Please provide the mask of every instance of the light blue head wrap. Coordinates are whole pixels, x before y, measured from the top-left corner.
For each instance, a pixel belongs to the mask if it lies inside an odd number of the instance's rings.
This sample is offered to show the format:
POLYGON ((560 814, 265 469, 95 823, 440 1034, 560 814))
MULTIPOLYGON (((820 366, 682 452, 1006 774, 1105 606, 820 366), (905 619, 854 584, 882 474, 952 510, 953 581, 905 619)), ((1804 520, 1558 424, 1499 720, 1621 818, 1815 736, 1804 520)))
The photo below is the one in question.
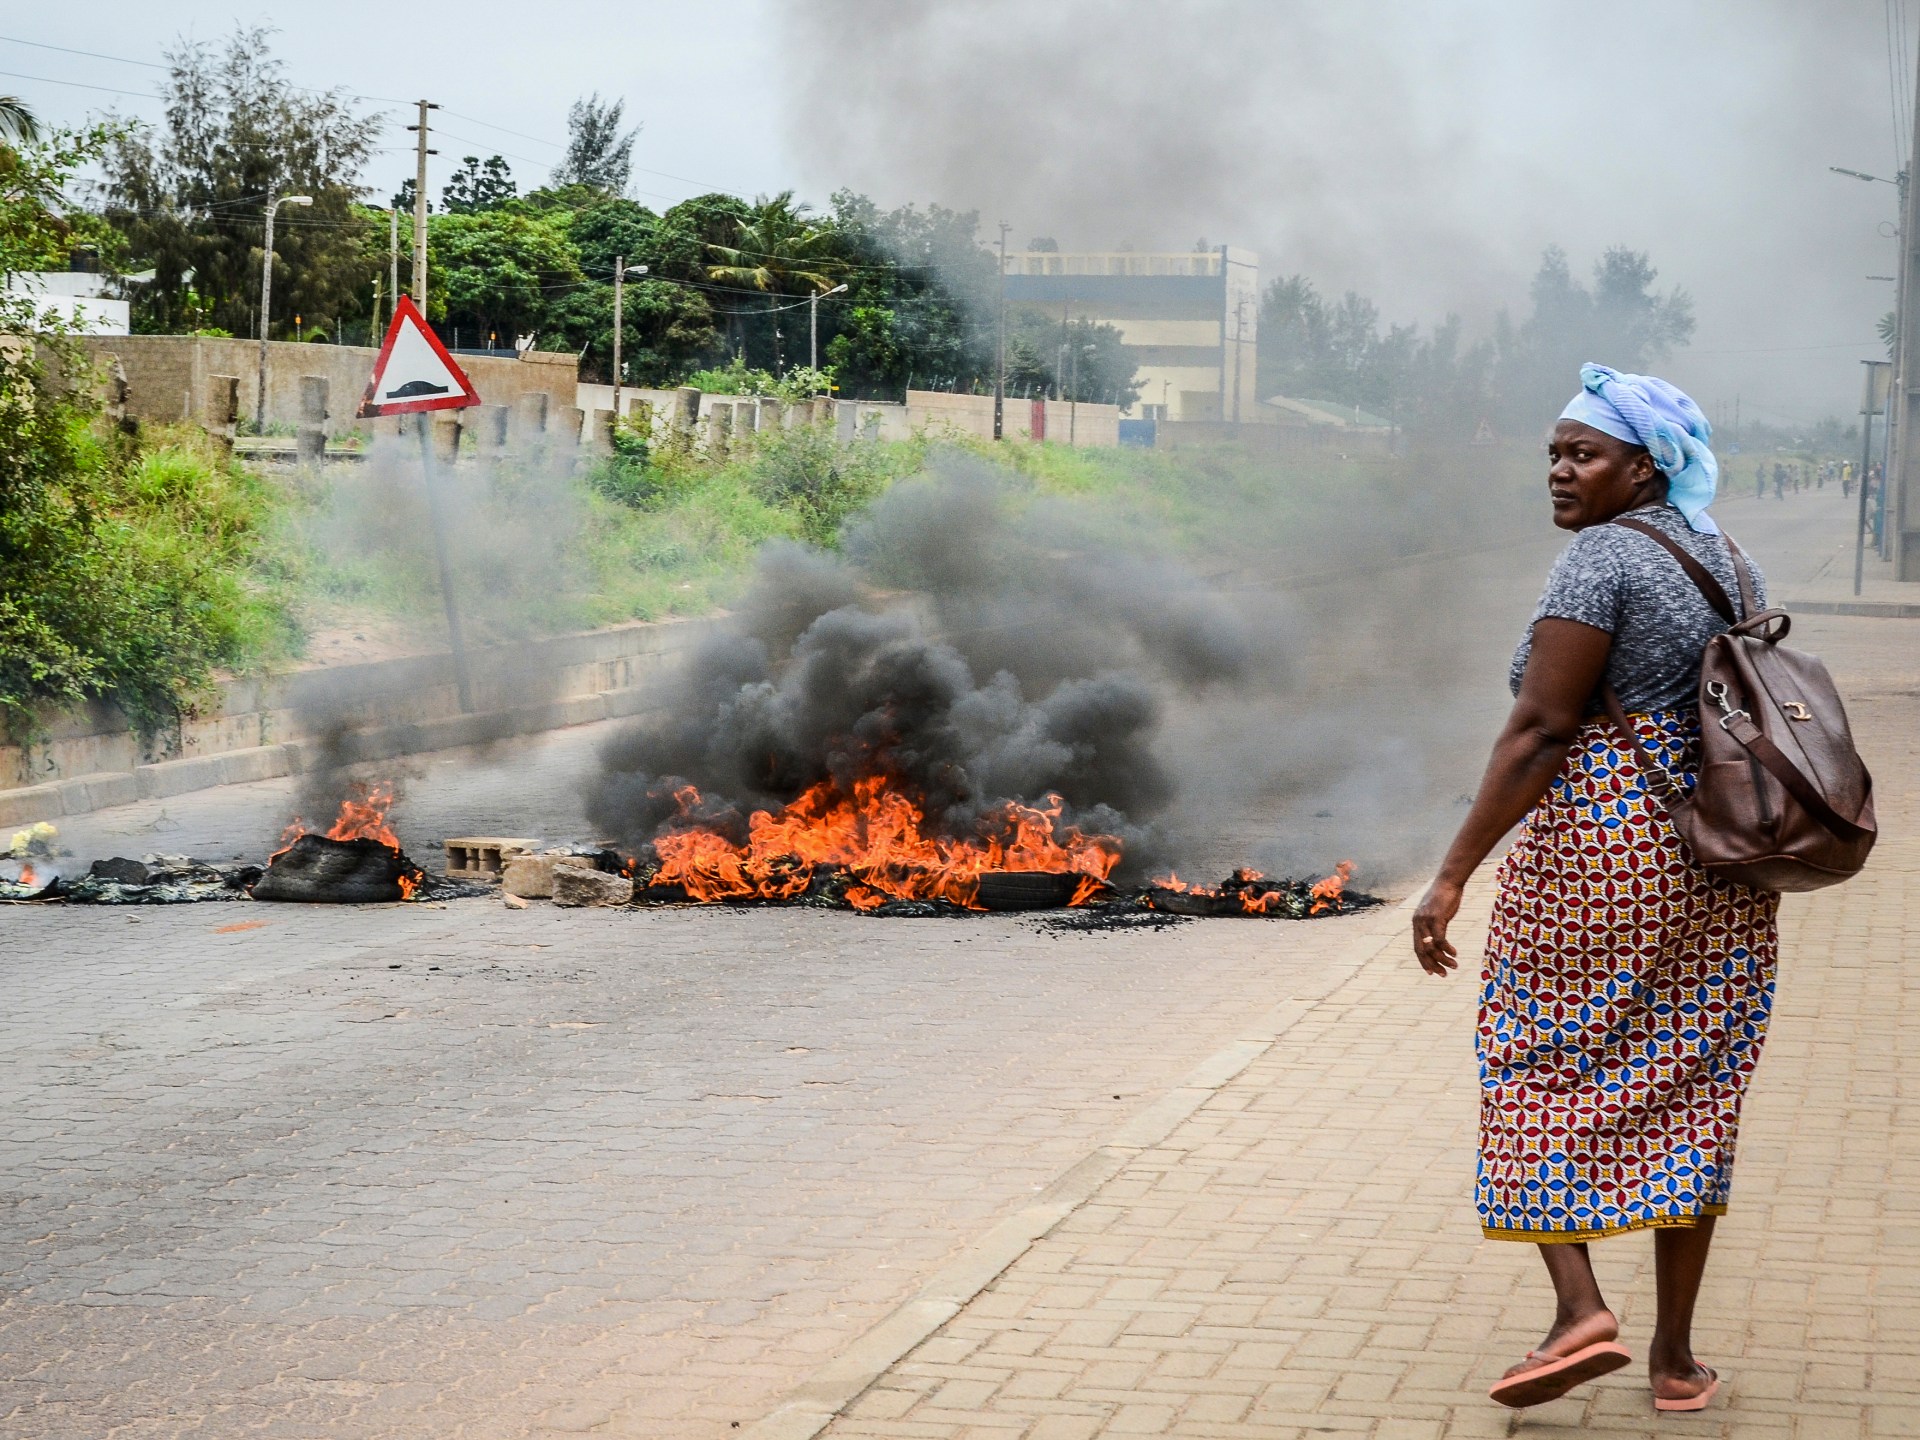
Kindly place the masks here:
POLYGON ((1717 490, 1718 465, 1710 446, 1711 426, 1695 402, 1676 387, 1657 377, 1621 373, 1603 365, 1588 363, 1580 367, 1581 390, 1568 404, 1559 418, 1577 421, 1618 439, 1647 448, 1657 467, 1669 478, 1669 499, 1696 533, 1719 534, 1718 527, 1706 511, 1717 490))

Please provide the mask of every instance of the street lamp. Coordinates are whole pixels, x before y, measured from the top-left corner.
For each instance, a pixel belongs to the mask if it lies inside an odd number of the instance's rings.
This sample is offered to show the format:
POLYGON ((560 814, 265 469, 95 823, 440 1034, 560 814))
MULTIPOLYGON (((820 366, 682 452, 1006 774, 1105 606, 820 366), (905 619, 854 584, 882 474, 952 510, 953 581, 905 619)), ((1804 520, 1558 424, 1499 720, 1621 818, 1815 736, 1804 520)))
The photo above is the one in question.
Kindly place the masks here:
POLYGON ((619 420, 621 412, 623 313, 623 298, 624 282, 626 275, 645 276, 650 272, 647 265, 628 266, 622 257, 615 257, 614 268, 612 362, 613 374, 612 411, 615 422, 619 420))
MULTIPOLYGON (((817 302, 821 295, 817 293, 809 295, 810 325, 810 369, 818 371, 817 322, 817 302)), ((848 287, 844 282, 822 293, 828 296, 846 291, 848 287)))
POLYGON ((268 344, 275 217, 280 205, 312 206, 313 198, 307 195, 277 196, 270 191, 265 213, 265 228, 259 326, 258 377, 255 423, 257 433, 264 433, 267 389, 268 344))

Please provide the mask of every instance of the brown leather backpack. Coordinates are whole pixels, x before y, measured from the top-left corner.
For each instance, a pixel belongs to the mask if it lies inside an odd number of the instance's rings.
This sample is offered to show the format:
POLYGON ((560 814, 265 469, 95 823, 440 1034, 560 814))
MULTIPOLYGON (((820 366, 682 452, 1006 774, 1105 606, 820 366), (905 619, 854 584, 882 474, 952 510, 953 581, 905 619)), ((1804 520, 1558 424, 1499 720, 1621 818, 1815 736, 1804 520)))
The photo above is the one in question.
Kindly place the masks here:
POLYGON ((1786 612, 1770 609, 1755 614, 1751 572, 1741 549, 1727 540, 1742 599, 1739 614, 1710 572, 1676 542, 1650 525, 1622 518, 1613 523, 1648 536, 1671 553, 1730 628, 1709 640, 1703 652, 1700 689, 1701 753, 1697 784, 1690 794, 1651 756, 1628 721, 1617 693, 1609 683, 1602 696, 1610 718, 1630 744, 1648 786, 1706 871, 1719 878, 1764 891, 1807 891, 1839 883, 1860 872, 1877 837, 1871 778, 1855 748, 1842 702, 1825 666, 1815 657, 1780 645, 1792 623, 1786 612))

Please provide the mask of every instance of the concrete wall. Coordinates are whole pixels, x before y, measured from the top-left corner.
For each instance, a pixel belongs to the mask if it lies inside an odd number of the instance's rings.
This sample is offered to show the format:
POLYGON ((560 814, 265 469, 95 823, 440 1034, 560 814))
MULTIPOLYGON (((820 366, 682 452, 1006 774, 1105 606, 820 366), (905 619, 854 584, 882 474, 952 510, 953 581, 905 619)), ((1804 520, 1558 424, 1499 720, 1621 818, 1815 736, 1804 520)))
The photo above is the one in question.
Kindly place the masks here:
MULTIPOLYGON (((944 429, 982 438, 992 438, 992 396, 908 391, 906 409, 910 429, 938 432, 944 429)), ((1119 408, 1110 405, 1043 401, 1045 439, 1057 443, 1071 443, 1088 447, 1117 447, 1119 408)), ((1028 399, 1007 397, 1003 411, 1003 435, 1017 439, 1032 439, 1034 403, 1028 399)))
MULTIPOLYGON (((242 418, 252 418, 257 394, 258 341, 237 339, 150 335, 92 336, 83 343, 98 362, 117 355, 128 377, 128 412, 141 420, 170 421, 200 417, 213 374, 239 376, 242 418)), ((336 438, 355 429, 354 413, 369 381, 378 352, 373 348, 289 342, 268 342, 267 417, 269 424, 299 424, 301 377, 319 374, 330 383, 328 435, 336 438)), ((550 410, 576 405, 578 360, 575 355, 528 352, 518 360, 473 356, 457 357, 486 403, 512 405, 526 394, 548 394, 550 410)))
POLYGON ((1232 445, 1274 454, 1336 456, 1378 458, 1393 454, 1393 432, 1385 429, 1349 430, 1331 426, 1288 425, 1269 423, 1169 422, 1161 422, 1156 429, 1156 449, 1202 448, 1232 445))
POLYGON ((712 620, 627 625, 535 642, 478 649, 469 654, 476 714, 460 713, 450 655, 440 654, 302 671, 268 680, 230 680, 220 686, 220 703, 159 747, 143 747, 114 707, 102 704, 47 720, 50 738, 30 751, 0 745, 0 825, 17 825, 216 785, 299 773, 315 761, 320 716, 353 732, 353 754, 368 759, 443 748, 643 712, 654 705, 659 685, 681 654, 711 630, 712 620))

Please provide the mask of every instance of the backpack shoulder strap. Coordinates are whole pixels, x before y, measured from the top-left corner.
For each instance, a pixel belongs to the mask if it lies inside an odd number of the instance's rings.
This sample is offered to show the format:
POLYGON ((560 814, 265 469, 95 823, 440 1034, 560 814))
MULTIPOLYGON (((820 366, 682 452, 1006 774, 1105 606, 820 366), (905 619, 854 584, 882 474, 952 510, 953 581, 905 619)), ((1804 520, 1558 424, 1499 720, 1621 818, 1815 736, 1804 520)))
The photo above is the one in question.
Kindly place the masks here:
POLYGON ((1723 536, 1728 548, 1740 591, 1742 619, 1750 618, 1756 613, 1757 603, 1750 565, 1744 551, 1731 537, 1723 532, 1723 536))
MULTIPOLYGON (((1729 626, 1738 624, 1740 619, 1724 589, 1703 565, 1676 542, 1653 526, 1629 519, 1621 518, 1610 522, 1617 526, 1635 531, 1652 539, 1672 554, 1712 607, 1729 626)), ((1743 573, 1742 584, 1743 597, 1749 586, 1743 573)))

